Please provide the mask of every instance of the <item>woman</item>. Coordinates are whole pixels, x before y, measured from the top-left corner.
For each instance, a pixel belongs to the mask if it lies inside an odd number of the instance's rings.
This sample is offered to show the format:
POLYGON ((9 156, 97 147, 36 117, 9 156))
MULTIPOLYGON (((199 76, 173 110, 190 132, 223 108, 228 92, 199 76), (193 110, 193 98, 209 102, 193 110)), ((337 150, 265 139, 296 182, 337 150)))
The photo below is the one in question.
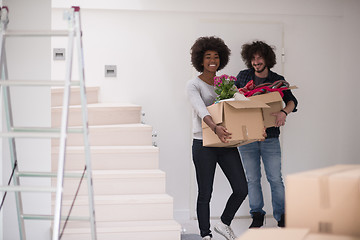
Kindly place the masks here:
POLYGON ((233 240, 236 238, 230 226, 231 222, 240 206, 247 195, 247 184, 239 153, 236 147, 229 148, 203 147, 201 121, 203 120, 209 126, 222 142, 227 142, 231 135, 226 128, 215 124, 206 107, 214 103, 216 96, 214 89, 214 79, 217 71, 223 69, 227 64, 229 60, 230 50, 221 38, 213 37, 199 37, 191 48, 191 59, 193 67, 202 74, 187 82, 187 96, 192 106, 193 114, 193 142, 192 151, 198 187, 197 212, 198 222, 201 236, 203 240, 209 240, 213 237, 210 228, 210 201, 212 193, 216 164, 218 163, 228 180, 233 191, 228 200, 221 216, 221 221, 214 228, 214 230, 229 240, 233 240))

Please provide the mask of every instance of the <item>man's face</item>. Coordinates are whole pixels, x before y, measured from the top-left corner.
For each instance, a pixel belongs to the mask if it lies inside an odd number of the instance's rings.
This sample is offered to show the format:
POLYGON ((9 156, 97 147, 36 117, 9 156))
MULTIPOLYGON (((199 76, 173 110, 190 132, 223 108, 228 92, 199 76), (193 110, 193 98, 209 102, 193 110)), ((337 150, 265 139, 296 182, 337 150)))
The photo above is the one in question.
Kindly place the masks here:
POLYGON ((251 65, 252 65, 256 72, 260 73, 264 71, 266 67, 266 65, 265 61, 263 57, 256 53, 253 57, 251 61, 251 65))

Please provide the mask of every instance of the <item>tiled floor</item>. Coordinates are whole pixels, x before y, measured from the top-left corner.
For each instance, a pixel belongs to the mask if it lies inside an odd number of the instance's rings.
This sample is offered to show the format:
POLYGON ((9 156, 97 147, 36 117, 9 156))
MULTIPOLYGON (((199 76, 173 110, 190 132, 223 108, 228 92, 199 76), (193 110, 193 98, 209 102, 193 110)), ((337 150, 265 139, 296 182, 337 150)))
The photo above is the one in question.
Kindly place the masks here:
MULTIPOLYGON (((231 226, 236 236, 240 236, 241 235, 247 230, 249 225, 251 224, 252 220, 251 218, 238 218, 233 220, 231 226)), ((199 234, 198 225, 197 220, 188 220, 184 221, 177 221, 181 224, 183 231, 184 234, 199 234)), ((213 228, 215 225, 219 220, 220 219, 211 219, 211 227, 213 236, 213 240, 225 240, 225 238, 214 231, 213 228)), ((265 219, 265 223, 264 227, 267 228, 272 228, 276 227, 277 229, 277 224, 276 220, 272 217, 268 217, 265 219)), ((202 238, 194 238, 194 240, 200 239, 202 238)))

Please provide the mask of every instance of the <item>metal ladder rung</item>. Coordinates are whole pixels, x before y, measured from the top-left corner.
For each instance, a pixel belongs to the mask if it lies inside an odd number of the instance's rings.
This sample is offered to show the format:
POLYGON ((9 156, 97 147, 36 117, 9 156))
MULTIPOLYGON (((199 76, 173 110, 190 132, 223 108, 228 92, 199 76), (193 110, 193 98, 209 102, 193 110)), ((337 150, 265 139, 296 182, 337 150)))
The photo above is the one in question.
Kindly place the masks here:
MULTIPOLYGON (((0 80, 0 85, 5 86, 65 86, 65 81, 61 80, 55 80, 51 81, 41 80, 0 80)), ((71 81, 70 84, 72 86, 80 86, 80 81, 71 81)))
POLYGON ((29 132, 6 132, 4 133, 0 133, 0 137, 7 138, 59 138, 61 137, 60 133, 47 133, 39 132, 41 133, 29 132))
MULTIPOLYGON (((57 173, 55 172, 32 172, 28 171, 26 172, 19 172, 18 171, 17 176, 22 177, 36 177, 53 178, 57 178, 57 173)), ((64 177, 69 178, 80 178, 82 177, 82 173, 78 172, 65 172, 64 175, 64 177)), ((84 178, 86 178, 86 172, 84 175, 84 178)))
MULTIPOLYGON (((25 127, 21 128, 13 128, 11 132, 0 132, 0 137, 5 138, 60 138, 61 136, 61 129, 57 128, 43 128, 37 127, 39 128, 33 127, 25 127)), ((83 128, 69 128, 68 130, 67 128, 67 133, 75 133, 79 134, 80 133, 84 133, 83 128)))
MULTIPOLYGON (((54 215, 47 215, 29 214, 23 214, 21 217, 26 220, 50 220, 54 219, 54 215)), ((90 219, 89 217, 83 216, 69 216, 69 220, 82 221, 89 221, 90 219)), ((61 219, 62 220, 66 220, 67 218, 66 216, 62 216, 61 219)))
MULTIPOLYGON (((29 133, 60 133, 62 129, 58 128, 54 128, 40 127, 14 127, 13 129, 12 127, 12 132, 29 133)), ((69 128, 67 129, 67 133, 84 133, 83 128, 79 127, 81 128, 69 128)))
POLYGON ((45 31, 41 30, 33 31, 16 31, 6 30, 4 36, 9 37, 52 37, 50 36, 59 37, 65 37, 69 36, 70 31, 64 30, 59 30, 45 31))
POLYGON ((56 187, 46 187, 28 186, 0 186, 0 191, 20 192, 56 192, 56 187))

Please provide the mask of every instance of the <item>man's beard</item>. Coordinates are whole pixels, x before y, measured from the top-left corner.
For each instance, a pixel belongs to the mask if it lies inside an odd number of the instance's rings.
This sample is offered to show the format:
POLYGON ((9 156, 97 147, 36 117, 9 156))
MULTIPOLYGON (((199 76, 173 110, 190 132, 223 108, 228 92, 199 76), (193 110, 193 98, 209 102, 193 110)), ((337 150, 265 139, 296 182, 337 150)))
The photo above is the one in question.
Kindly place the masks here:
POLYGON ((266 66, 264 64, 263 68, 262 68, 259 70, 257 70, 254 68, 257 73, 261 73, 265 70, 266 66))

